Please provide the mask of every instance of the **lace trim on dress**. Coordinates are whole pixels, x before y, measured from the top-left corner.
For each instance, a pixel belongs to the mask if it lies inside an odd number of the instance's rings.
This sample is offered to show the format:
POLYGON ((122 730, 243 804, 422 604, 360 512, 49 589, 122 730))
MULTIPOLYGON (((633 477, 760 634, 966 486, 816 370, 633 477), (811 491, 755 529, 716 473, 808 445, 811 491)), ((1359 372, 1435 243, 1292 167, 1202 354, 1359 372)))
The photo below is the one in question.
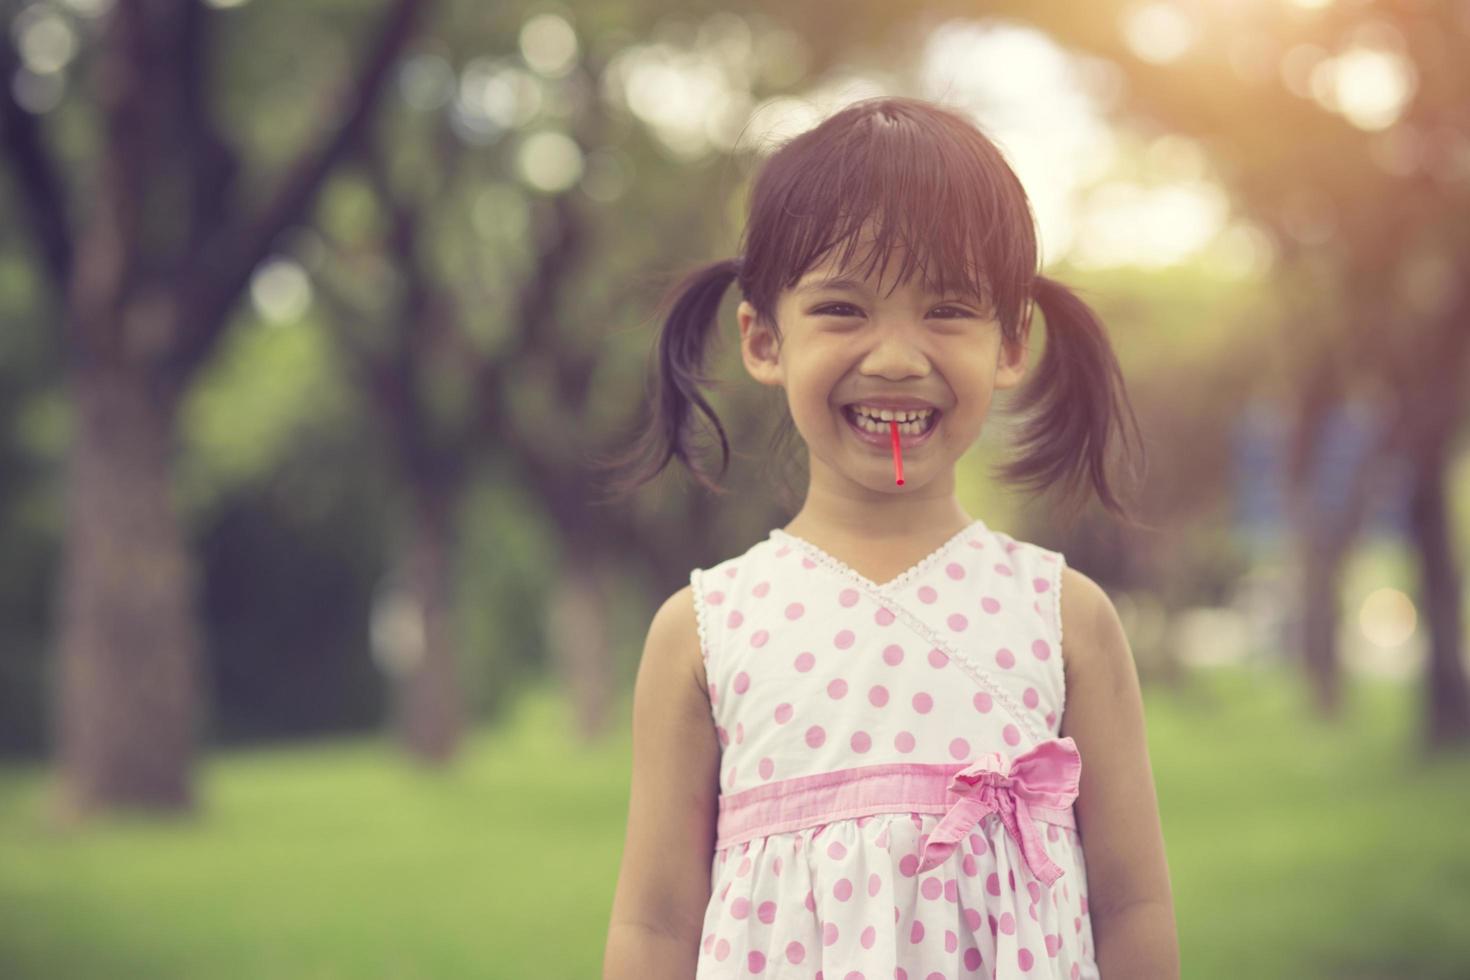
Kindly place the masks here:
POLYGON ((781 528, 773 529, 772 533, 781 537, 805 551, 814 559, 867 587, 870 592, 884 592, 900 587, 925 571, 935 562, 946 555, 956 543, 979 528, 984 529, 984 523, 977 518, 915 564, 886 583, 876 583, 814 544, 781 528))
MULTIPOLYGON (((1066 709, 1066 674, 1063 643, 1061 609, 1061 590, 1065 556, 1058 551, 1056 561, 1047 563, 1051 568, 1054 609, 1053 614, 1055 626, 1060 683, 1062 710, 1063 715, 1066 709)), ((1060 717, 1058 717, 1058 728, 1060 728, 1060 717)))
POLYGON ((883 605, 924 637, 934 646, 944 652, 1001 705, 1033 740, 1038 742, 1050 737, 1050 733, 1041 731, 1030 716, 1010 693, 991 678, 985 670, 961 653, 920 618, 911 613, 902 603, 893 601, 887 592, 912 579, 946 554, 953 545, 983 523, 977 520, 895 579, 882 585, 875 583, 821 549, 801 538, 778 529, 773 531, 799 547, 815 560, 861 587, 868 597, 883 605))
POLYGON ((706 622, 706 605, 704 599, 702 584, 702 571, 694 568, 691 572, 691 591, 695 608, 701 655, 704 666, 707 683, 712 683, 712 677, 710 671, 710 663, 708 633, 706 622))

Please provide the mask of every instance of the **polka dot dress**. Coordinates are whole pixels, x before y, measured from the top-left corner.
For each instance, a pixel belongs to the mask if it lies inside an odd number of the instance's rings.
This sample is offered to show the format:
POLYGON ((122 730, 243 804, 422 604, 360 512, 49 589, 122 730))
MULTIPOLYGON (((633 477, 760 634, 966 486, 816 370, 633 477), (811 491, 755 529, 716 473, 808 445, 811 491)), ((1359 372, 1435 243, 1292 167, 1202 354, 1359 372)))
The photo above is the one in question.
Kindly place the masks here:
POLYGON ((755 977, 827 980, 961 980, 965 978, 1097 978, 1082 847, 1071 809, 1080 763, 1071 740, 1057 737, 1065 700, 1059 594, 1063 555, 989 529, 978 519, 907 571, 886 583, 876 584, 814 545, 779 528, 742 555, 690 575, 720 752, 720 827, 711 869, 712 894, 704 915, 696 980, 755 977))

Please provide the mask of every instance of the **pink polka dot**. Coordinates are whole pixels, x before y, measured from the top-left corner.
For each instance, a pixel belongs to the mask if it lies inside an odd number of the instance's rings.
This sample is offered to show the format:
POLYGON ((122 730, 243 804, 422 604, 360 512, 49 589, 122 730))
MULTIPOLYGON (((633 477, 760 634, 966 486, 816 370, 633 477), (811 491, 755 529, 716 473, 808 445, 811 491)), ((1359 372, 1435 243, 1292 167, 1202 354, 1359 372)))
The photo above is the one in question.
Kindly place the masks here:
POLYGON ((872 926, 868 926, 863 931, 860 938, 861 945, 867 949, 871 949, 876 941, 876 929, 872 926))
POLYGON ((733 686, 736 693, 741 694, 745 693, 749 688, 750 684, 750 679, 747 672, 741 671, 735 677, 733 686))
POLYGON ((1029 971, 1034 964, 1034 956, 1028 948, 1023 947, 1018 950, 1018 961, 1020 968, 1024 971, 1029 971))
POLYGON ((1037 691, 1032 687, 1027 687, 1023 695, 1023 701, 1027 707, 1035 709, 1039 704, 1039 696, 1037 691))
POLYGON ((727 729, 723 726, 717 726, 717 735, 721 744, 728 746, 730 742, 730 737, 727 729))
POLYGON ((1032 645, 1032 652, 1037 658, 1044 661, 1048 659, 1051 653, 1051 648, 1045 639, 1036 639, 1032 645))
POLYGON ((970 752, 970 747, 968 742, 963 738, 955 738, 950 742, 949 750, 952 756, 958 760, 964 760, 969 758, 970 752))
POLYGON ((982 956, 978 948, 971 947, 965 951, 963 958, 963 962, 966 969, 972 971, 980 969, 982 962, 982 956))
POLYGON ((703 950, 707 953, 711 952, 715 938, 714 934, 712 933, 706 935, 703 942, 703 950))
POLYGON ((865 731, 858 731, 853 734, 850 740, 850 744, 853 751, 860 753, 865 753, 869 751, 871 747, 871 737, 865 731))
POLYGON ((774 921, 776 910, 776 903, 772 901, 765 901, 758 906, 757 913, 757 917, 762 923, 770 924, 774 921))
POLYGON ((813 654, 809 652, 803 652, 796 657, 794 664, 796 670, 803 673, 808 672, 812 669, 815 663, 815 658, 813 654))
POLYGON ((1049 728, 1054 726, 1056 718, 1055 712, 1048 712, 1045 717, 1045 722, 1049 728))
POLYGON ((926 585, 919 588, 917 595, 921 601, 927 604, 931 604, 937 601, 938 595, 937 591, 931 587, 926 585))
POLYGON ((763 581, 754 586, 752 593, 758 597, 763 597, 769 592, 770 586, 770 581, 763 581))
POLYGON ((781 874, 782 866, 782 858, 778 856, 773 859, 772 868, 774 874, 778 876, 781 874))
POLYGON ((910 941, 916 944, 922 941, 925 933, 925 930, 922 922, 916 919, 913 923, 910 932, 910 941))
POLYGON ((915 694, 912 700, 912 705, 915 711, 922 714, 926 714, 933 708, 933 700, 932 696, 925 692, 920 692, 915 694))
POLYGON ((798 620, 804 613, 804 605, 798 602, 788 605, 785 611, 786 617, 790 620, 798 620))
POLYGON ((737 919, 744 919, 749 915, 750 907, 749 900, 743 896, 736 898, 731 905, 731 915, 737 919))
POLYGON ((916 874, 919 863, 919 857, 915 854, 907 854, 900 860, 899 865, 900 873, 907 877, 912 877, 916 874))
POLYGON ((764 757, 759 761, 758 768, 759 773, 762 779, 770 779, 774 772, 774 763, 772 759, 768 757, 764 757))
POLYGON ((1008 935, 1014 934, 1016 930, 1016 926, 1014 916, 1008 911, 1002 913, 999 919, 999 926, 1001 931, 1008 935))
POLYGON ((735 742, 738 744, 743 742, 744 733, 743 722, 737 722, 736 731, 736 735, 735 742))
POLYGON ((986 879, 986 888, 987 892, 994 896, 1000 896, 1000 890, 999 879, 997 873, 991 872, 986 879))
POLYGON ((965 576, 965 569, 961 564, 952 562, 946 566, 946 573, 951 579, 958 580, 962 580, 965 576))
POLYGON ((928 655, 929 663, 936 668, 943 668, 949 661, 949 656, 942 651, 936 648, 931 650, 928 655))
POLYGON ((892 644, 885 648, 883 655, 885 662, 892 666, 897 666, 902 662, 904 654, 903 648, 896 644, 892 644))
POLYGON ((750 951, 747 958, 749 972, 754 973, 764 972, 765 964, 765 955, 759 951, 750 951))
POLYGON ((717 960, 722 961, 726 959, 730 952, 730 944, 727 939, 721 938, 716 942, 714 954, 717 960))
POLYGON ((895 737, 895 747, 901 752, 908 753, 914 750, 916 743, 915 736, 911 733, 907 731, 901 731, 895 737))
POLYGON ((1015 666, 1015 658, 1013 653, 1007 648, 1002 648, 997 651, 995 659, 998 666, 1004 669, 1009 669, 1015 666))
POLYGON ((844 649, 851 647, 855 639, 854 633, 850 630, 845 629, 838 632, 834 638, 834 643, 837 648, 844 649))
POLYGON ((806 954, 803 944, 798 941, 793 941, 786 946, 786 955, 789 962, 793 964, 799 964, 803 962, 806 954))
POLYGON ((979 910, 972 908, 964 908, 963 914, 967 927, 972 931, 978 931, 983 921, 979 910))
POLYGON ((987 613, 994 614, 1000 611, 1002 605, 995 598, 987 596, 982 599, 981 604, 982 609, 987 613))
POLYGON ((719 605, 723 603, 725 597, 723 592, 717 591, 706 593, 705 598, 706 603, 712 605, 719 605))
POLYGON ((958 885, 956 880, 952 878, 945 881, 944 892, 947 901, 958 903, 958 885))
POLYGON ((1008 724, 1004 726, 1002 733, 1004 741, 1008 744, 1014 746, 1019 744, 1020 740, 1020 734, 1017 728, 1012 724, 1008 724))
POLYGON ((943 887, 941 881, 936 877, 931 876, 925 879, 921 884, 920 891, 924 898, 931 900, 939 898, 942 893, 943 887))
POLYGON ((803 557, 801 563, 804 568, 809 569, 814 569, 816 566, 816 562, 812 559, 807 557, 803 557))
POLYGON ((820 725, 813 725, 806 732, 806 741, 810 748, 819 748, 825 741, 825 731, 820 725))
MULTIPOLYGON (((1039 902, 1041 899, 1041 890, 1039 884, 1035 881, 1029 881, 1026 883, 1028 893, 1032 902, 1039 902)), ((1053 827, 1055 825, 1047 825, 1053 827)))
POLYGON ((880 607, 875 614, 874 618, 877 625, 882 626, 886 626, 890 625, 895 621, 896 617, 892 611, 885 607, 880 607))
POLYGON ((987 853, 988 848, 985 840, 979 833, 971 833, 970 838, 971 850, 980 855, 987 853))
POLYGON ((839 596, 839 603, 844 607, 850 607, 856 604, 859 599, 859 593, 854 589, 848 588, 842 590, 839 596))
POLYGON ((1035 578, 1033 581, 1033 587, 1037 593, 1044 593, 1050 589, 1050 581, 1044 578, 1035 578))
POLYGON ((774 714, 775 720, 778 724, 784 724, 790 720, 793 715, 793 706, 789 703, 781 703, 776 709, 774 714))
POLYGON ((951 629, 958 632, 966 629, 968 625, 968 619, 963 614, 955 613, 948 616, 947 623, 951 629))
POLYGON ((951 953, 955 952, 958 946, 958 935, 951 930, 946 930, 945 935, 945 946, 946 952, 951 953))
POLYGON ((1062 943, 1060 934, 1047 933, 1044 937, 1046 948, 1049 956, 1055 957, 1058 953, 1061 947, 1062 943))
POLYGON ((752 634, 750 641, 750 645, 757 648, 762 647, 766 644, 769 638, 769 631, 762 629, 752 634))
POLYGON ((834 897, 840 901, 847 901, 852 897, 853 887, 851 881, 845 877, 838 880, 835 884, 833 890, 834 897))
POLYGON ((836 943, 838 939, 839 933, 838 926, 834 923, 829 921, 823 924, 823 941, 825 946, 830 946, 836 943))
POLYGON ((727 617, 727 626, 730 628, 737 628, 743 623, 743 614, 738 610, 732 610, 727 617))
POLYGON ((1016 883, 1014 870, 1008 870, 1008 881, 1010 890, 1014 892, 1016 889, 1016 883))
POLYGON ((868 882, 868 892, 871 897, 875 897, 881 889, 882 879, 877 873, 871 873, 868 882))
POLYGON ((870 689, 869 696, 870 703, 877 707, 881 707, 887 704, 889 697, 889 693, 887 689, 884 685, 876 685, 870 689))
POLYGON ((990 694, 985 692, 977 692, 972 699, 975 707, 979 712, 986 713, 992 710, 993 704, 993 700, 990 694))

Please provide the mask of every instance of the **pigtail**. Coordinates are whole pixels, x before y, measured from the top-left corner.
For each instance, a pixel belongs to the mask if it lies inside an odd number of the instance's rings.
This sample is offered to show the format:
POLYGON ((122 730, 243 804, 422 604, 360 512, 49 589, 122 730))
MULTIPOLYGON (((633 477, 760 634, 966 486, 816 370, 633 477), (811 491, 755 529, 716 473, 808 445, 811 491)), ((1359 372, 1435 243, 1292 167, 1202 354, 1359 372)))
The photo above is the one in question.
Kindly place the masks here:
POLYGON ((1083 480, 1088 480, 1105 508, 1128 524, 1141 527, 1117 500, 1105 470, 1111 433, 1115 426, 1127 442, 1129 421, 1136 442, 1136 475, 1140 481, 1148 462, 1120 368, 1099 316, 1062 283, 1038 274, 1033 280, 1032 297, 1045 318, 1047 333, 1046 349, 1033 377, 1017 394, 1013 408, 1027 419, 1020 427, 1020 455, 1000 468, 1004 479, 1034 489, 1061 487, 1070 517, 1080 508, 1083 480))
POLYGON ((708 477, 692 458, 690 438, 691 408, 698 408, 709 420, 719 438, 722 460, 718 476, 723 476, 729 465, 730 447, 724 428, 699 388, 710 380, 704 373, 707 350, 722 300, 730 283, 741 273, 739 258, 704 264, 683 275, 664 295, 657 308, 668 311, 650 359, 657 358, 657 368, 649 372, 647 405, 651 416, 629 452, 598 462, 606 468, 627 471, 626 475, 609 481, 611 496, 620 499, 656 477, 675 456, 702 486, 714 493, 727 492, 708 477))

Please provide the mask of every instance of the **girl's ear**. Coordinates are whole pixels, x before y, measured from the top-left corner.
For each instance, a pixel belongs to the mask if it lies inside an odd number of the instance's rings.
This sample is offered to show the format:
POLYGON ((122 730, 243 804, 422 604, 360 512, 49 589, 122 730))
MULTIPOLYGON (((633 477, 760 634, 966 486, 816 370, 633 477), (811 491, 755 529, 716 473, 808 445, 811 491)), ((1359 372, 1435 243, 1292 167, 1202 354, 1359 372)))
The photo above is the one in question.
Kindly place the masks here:
POLYGON ((777 386, 782 384, 782 371, 779 359, 779 341, 771 327, 763 322, 750 302, 743 300, 738 307, 737 314, 740 329, 742 359, 747 370, 755 380, 763 384, 777 386))
POLYGON ((1002 338, 998 354, 998 365, 993 385, 997 389, 1008 389, 1017 386, 1024 379, 1029 349, 1029 328, 1013 343, 1002 338))

